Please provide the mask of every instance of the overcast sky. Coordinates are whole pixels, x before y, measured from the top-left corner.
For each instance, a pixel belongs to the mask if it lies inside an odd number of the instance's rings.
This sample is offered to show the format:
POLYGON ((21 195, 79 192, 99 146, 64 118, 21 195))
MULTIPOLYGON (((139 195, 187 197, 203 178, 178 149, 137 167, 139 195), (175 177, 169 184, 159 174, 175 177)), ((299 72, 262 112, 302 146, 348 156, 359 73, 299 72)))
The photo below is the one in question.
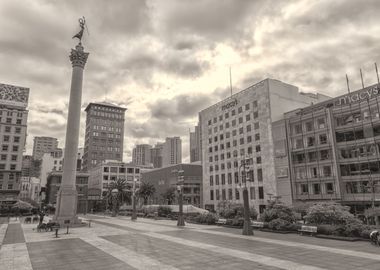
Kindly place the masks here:
MULTIPOLYGON (((345 93, 345 73, 349 75, 352 90, 360 86, 359 68, 363 68, 365 85, 376 83, 374 62, 380 63, 380 20, 380 1, 376 0, 283 0, 154 0, 113 0, 61 1, 35 0, 31 1, 11 0, 0 0, 0 82, 22 86, 30 88, 27 152, 31 153, 33 136, 56 136, 63 148, 71 74, 71 66, 68 56, 76 41, 70 38, 79 31, 78 18, 85 15, 90 35, 84 34, 83 43, 86 51, 90 52, 85 70, 83 90, 83 108, 90 102, 106 100, 127 107, 125 126, 124 160, 130 162, 132 147, 138 143, 155 143, 162 140, 167 136, 181 136, 183 144, 183 160, 189 161, 188 131, 197 123, 198 111, 229 96, 229 67, 231 67, 234 93, 268 77, 295 85, 305 91, 316 91, 333 96, 345 93)), ((83 112, 81 122, 80 145, 83 146, 85 114, 83 112)))

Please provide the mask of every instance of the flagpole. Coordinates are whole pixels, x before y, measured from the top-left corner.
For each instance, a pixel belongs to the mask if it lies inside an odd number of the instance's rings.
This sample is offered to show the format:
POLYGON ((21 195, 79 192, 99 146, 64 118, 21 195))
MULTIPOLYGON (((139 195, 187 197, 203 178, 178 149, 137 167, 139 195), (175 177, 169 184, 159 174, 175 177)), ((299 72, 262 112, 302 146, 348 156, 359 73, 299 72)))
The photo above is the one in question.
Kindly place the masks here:
POLYGON ((360 67, 360 74, 361 78, 362 88, 364 88, 364 84, 363 77, 362 70, 360 67))
POLYGON ((378 84, 379 83, 380 83, 378 71, 377 64, 375 61, 375 69, 377 77, 378 84))
POLYGON ((346 81, 347 85, 348 93, 350 93, 349 81, 348 76, 346 73, 346 81))

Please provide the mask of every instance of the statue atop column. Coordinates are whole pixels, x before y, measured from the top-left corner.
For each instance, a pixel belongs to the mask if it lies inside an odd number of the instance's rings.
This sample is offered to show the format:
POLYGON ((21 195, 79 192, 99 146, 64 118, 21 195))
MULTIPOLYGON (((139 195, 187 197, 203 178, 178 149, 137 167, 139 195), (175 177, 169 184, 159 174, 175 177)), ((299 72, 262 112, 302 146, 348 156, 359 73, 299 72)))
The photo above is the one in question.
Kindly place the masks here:
POLYGON ((87 27, 86 24, 85 17, 81 17, 83 18, 79 18, 79 25, 81 29, 77 34, 72 37, 74 40, 74 38, 78 38, 79 40, 79 44, 81 44, 81 42, 85 26, 87 27))

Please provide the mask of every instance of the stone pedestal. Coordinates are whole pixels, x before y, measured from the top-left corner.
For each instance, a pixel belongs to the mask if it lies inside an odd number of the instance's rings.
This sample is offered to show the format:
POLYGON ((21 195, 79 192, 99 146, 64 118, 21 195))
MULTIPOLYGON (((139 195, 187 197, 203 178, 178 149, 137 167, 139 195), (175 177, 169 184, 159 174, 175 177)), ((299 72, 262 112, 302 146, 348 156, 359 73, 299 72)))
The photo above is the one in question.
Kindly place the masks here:
POLYGON ((64 157, 63 174, 60 188, 57 195, 57 206, 53 220, 63 225, 71 224, 70 225, 79 223, 80 221, 77 216, 77 210, 78 196, 76 188, 76 174, 77 156, 79 135, 81 107, 82 89, 83 73, 84 67, 89 53, 85 52, 80 42, 71 52, 70 57, 73 66, 71 85, 69 105, 65 145, 64 157))

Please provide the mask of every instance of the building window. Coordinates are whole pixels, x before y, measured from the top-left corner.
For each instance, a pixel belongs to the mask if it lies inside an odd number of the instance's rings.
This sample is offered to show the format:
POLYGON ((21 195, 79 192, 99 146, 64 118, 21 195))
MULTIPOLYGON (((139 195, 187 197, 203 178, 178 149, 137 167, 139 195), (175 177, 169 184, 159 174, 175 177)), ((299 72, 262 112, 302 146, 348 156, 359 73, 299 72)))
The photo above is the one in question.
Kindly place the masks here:
POLYGON ((258 133, 256 134, 255 135, 255 141, 259 141, 260 139, 260 134, 258 133))
POLYGON ((245 106, 245 110, 249 110, 250 108, 250 104, 246 104, 245 106))
POLYGON ((249 114, 247 115, 246 116, 246 121, 250 121, 251 119, 249 114))
MULTIPOLYGON (((232 174, 230 173, 228 173, 227 178, 228 184, 232 184, 232 174)), ((231 166, 231 165, 229 162, 230 166, 231 166)))
POLYGON ((309 193, 308 184, 302 184, 300 185, 301 189, 301 194, 308 194, 309 193))
POLYGON ((214 194, 213 190, 210 190, 210 200, 214 200, 214 194))
POLYGON ((235 200, 240 200, 240 193, 238 189, 235 189, 235 200))
POLYGON ((3 161, 5 161, 7 159, 7 155, 3 154, 2 154, 0 159, 3 161))
POLYGON ((258 107, 258 103, 256 99, 254 102, 253 100, 253 107, 256 108, 258 107))
POLYGON ((228 200, 233 200, 233 193, 232 189, 228 189, 228 200))
POLYGON ((216 192, 216 200, 220 200, 220 197, 219 190, 214 191, 216 192))
POLYGON ((17 155, 12 155, 11 158, 12 161, 17 161, 17 155))
POLYGON ((258 118, 258 111, 255 111, 253 114, 253 118, 256 119, 258 118))
POLYGON ((328 160, 330 155, 330 151, 328 150, 321 150, 320 153, 320 160, 328 160))
POLYGON ((316 167, 312 167, 311 169, 310 167, 311 178, 317 178, 318 176, 318 168, 316 167))
POLYGON ((326 183, 325 186, 326 186, 326 190, 327 194, 331 194, 335 193, 334 191, 334 187, 333 183, 326 183))
POLYGON ((8 184, 8 190, 12 190, 13 188, 13 184, 8 184))
POLYGON ((238 109, 238 113, 242 113, 243 109, 242 111, 242 107, 239 107, 238 109))
POLYGON ((256 199, 255 188, 256 187, 250 187, 250 198, 251 200, 255 200, 256 199))
POLYGON ((219 185, 219 175, 216 175, 215 178, 215 184, 218 185, 219 185))
POLYGON ((222 189, 222 200, 226 200, 226 193, 225 189, 222 189))
POLYGON ((258 168, 260 169, 257 169, 257 178, 259 182, 262 182, 263 180, 263 175, 262 168, 258 168))
POLYGON ((260 186, 259 188, 258 186, 259 198, 260 199, 264 199, 264 190, 262 186, 260 186))
POLYGON ((319 183, 315 183, 314 185, 313 183, 313 190, 314 194, 318 195, 319 193, 320 195, 320 184, 319 183))
POLYGON ((239 183, 239 177, 238 172, 235 172, 234 175, 234 180, 235 184, 239 183))
POLYGON ((308 132, 313 131, 314 127, 313 129, 313 123, 314 122, 310 121, 305 123, 306 131, 308 132))
POLYGON ((213 177, 214 176, 210 175, 210 180, 209 178, 210 184, 210 186, 213 186, 214 184, 213 177))
POLYGON ((315 137, 313 136, 311 137, 307 137, 307 146, 310 147, 315 145, 315 137))
POLYGON ((227 113, 229 112, 225 113, 225 118, 229 118, 229 113, 227 113))
POLYGON ((326 127, 326 125, 325 118, 321 118, 317 119, 317 125, 319 129, 322 129, 326 127))
POLYGON ((298 134, 302 133, 302 128, 301 124, 294 124, 293 127, 293 134, 298 134))
POLYGON ((325 177, 329 177, 333 175, 332 174, 331 166, 323 166, 323 174, 325 177))
POLYGON ((9 135, 4 135, 3 138, 4 143, 5 142, 9 142, 9 135))
POLYGON ((5 132, 11 132, 11 127, 10 126, 6 126, 5 128, 5 132))
POLYGON ((327 135, 325 134, 320 134, 319 137, 319 142, 321 145, 326 144, 327 144, 327 135))
POLYGON ((240 128, 239 129, 239 134, 243 134, 244 132, 244 128, 242 127, 240 128))
POLYGON ((256 157, 256 162, 257 164, 261 164, 261 157, 259 156, 260 157, 256 157))
POLYGON ((219 117, 219 121, 222 121, 223 119, 223 115, 220 115, 219 117))
POLYGON ((261 152, 261 146, 260 145, 256 145, 256 152, 261 152))

